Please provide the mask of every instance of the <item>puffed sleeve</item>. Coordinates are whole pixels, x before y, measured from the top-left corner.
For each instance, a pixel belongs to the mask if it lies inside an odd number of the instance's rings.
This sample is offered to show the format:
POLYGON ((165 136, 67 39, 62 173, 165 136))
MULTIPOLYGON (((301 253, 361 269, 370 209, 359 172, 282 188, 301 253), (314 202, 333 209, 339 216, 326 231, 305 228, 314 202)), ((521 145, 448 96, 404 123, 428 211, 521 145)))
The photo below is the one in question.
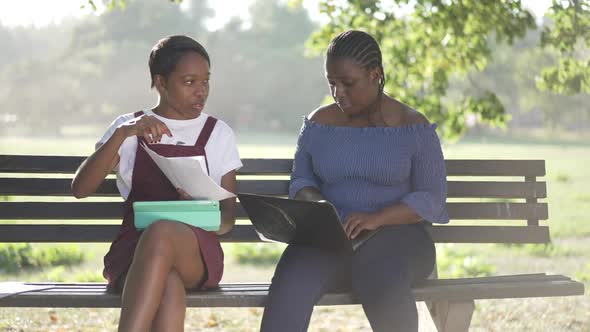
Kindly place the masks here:
POLYGON ((426 128, 417 131, 417 147, 415 153, 412 158, 411 179, 412 185, 412 191, 403 197, 402 202, 406 204, 414 210, 423 220, 435 223, 448 223, 449 219, 446 207, 447 184, 446 177, 446 170, 440 141, 435 130, 437 125, 431 125, 426 128))
POLYGON ((310 140, 310 131, 306 121, 304 120, 298 139, 293 165, 289 190, 289 197, 294 198, 297 193, 304 187, 314 187, 320 190, 320 180, 314 175, 311 155, 309 150, 310 146, 309 142, 310 140))
POLYGON ((220 142, 219 146, 224 148, 220 152, 219 150, 221 162, 221 171, 218 173, 222 176, 226 174, 231 171, 240 169, 243 165, 240 158, 236 142, 235 135, 231 127, 224 122, 218 120, 218 125, 221 130, 222 135, 219 135, 220 142))

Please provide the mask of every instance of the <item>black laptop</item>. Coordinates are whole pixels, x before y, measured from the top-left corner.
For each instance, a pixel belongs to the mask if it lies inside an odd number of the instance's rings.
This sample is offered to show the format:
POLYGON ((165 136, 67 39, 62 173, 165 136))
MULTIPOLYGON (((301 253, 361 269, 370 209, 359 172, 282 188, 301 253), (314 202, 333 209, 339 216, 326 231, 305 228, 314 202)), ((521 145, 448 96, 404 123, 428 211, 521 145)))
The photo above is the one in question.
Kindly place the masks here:
POLYGON ((352 241, 348 238, 341 223, 337 212, 333 205, 328 202, 321 202, 297 200, 256 194, 238 193, 238 197, 259 236, 262 240, 312 246, 330 250, 343 251, 351 253, 372 236, 377 231, 364 231, 352 241))

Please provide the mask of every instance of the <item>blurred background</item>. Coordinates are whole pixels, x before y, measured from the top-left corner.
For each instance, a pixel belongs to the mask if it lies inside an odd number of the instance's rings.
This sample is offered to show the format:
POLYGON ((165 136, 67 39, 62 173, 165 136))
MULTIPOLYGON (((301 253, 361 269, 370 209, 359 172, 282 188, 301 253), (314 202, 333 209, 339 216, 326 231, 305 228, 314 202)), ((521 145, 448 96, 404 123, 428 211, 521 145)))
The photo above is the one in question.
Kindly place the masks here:
POLYGON ((173 34, 187 34, 202 42, 212 58, 212 74, 210 98, 205 111, 221 118, 244 136, 259 132, 296 135, 303 115, 309 113, 320 104, 329 89, 323 78, 322 59, 318 56, 306 58, 304 44, 311 33, 318 25, 303 7, 290 7, 276 0, 210 2, 198 0, 186 0, 180 5, 164 0, 127 1, 125 9, 106 10, 98 1, 96 11, 89 6, 79 8, 85 1, 2 1, 0 7, 0 110, 1 136, 9 137, 99 138, 116 116, 154 106, 157 100, 157 91, 151 90, 147 59, 152 46, 162 37, 173 34))
MULTIPOLYGON (((463 54, 468 62, 458 64, 448 36, 445 42, 446 65, 412 63, 411 57, 430 60, 431 54, 416 54, 424 36, 411 36, 421 31, 407 31, 405 36, 361 22, 339 22, 330 18, 335 12, 321 11, 318 1, 247 0, 247 1, 224 1, 184 0, 181 5, 167 0, 95 1, 95 10, 88 1, 0 1, 0 135, 4 137, 98 138, 117 115, 151 107, 157 102, 155 90, 149 90, 148 52, 158 39, 171 34, 189 34, 204 44, 212 58, 211 94, 206 111, 223 119, 239 133, 240 139, 247 141, 250 135, 266 134, 296 136, 302 117, 327 100, 328 88, 324 77, 322 54, 332 36, 353 25, 372 32, 381 42, 389 83, 385 90, 438 121, 446 129, 445 122, 455 114, 455 125, 444 133, 535 135, 535 137, 571 137, 586 134, 590 125, 590 99, 587 92, 566 94, 540 90, 537 84, 544 68, 558 63, 560 53, 556 49, 540 47, 541 32, 551 21, 544 17, 552 3, 547 0, 522 1, 522 10, 533 17, 503 22, 514 40, 511 46, 497 30, 479 32, 479 35, 458 35, 455 40, 485 36, 487 50, 463 54), (480 96, 490 89, 505 110, 485 106, 492 116, 487 118, 463 100, 455 113, 449 104, 454 96, 480 96), (430 77, 412 77, 411 72, 402 78, 397 68, 416 68, 431 76, 434 85, 443 77, 444 93, 423 88, 430 77), (411 41, 404 57, 411 59, 400 64, 400 58, 388 52, 390 41, 411 41), (419 93, 412 85, 412 79, 420 84, 423 93, 437 98, 445 109, 433 111, 431 105, 416 97, 419 93), (504 130, 490 130, 488 118, 507 124, 504 130), (309 40, 314 30, 323 34, 309 40)), ((395 13, 398 18, 412 14, 410 5, 400 5, 395 13)), ((575 51, 588 54, 588 47, 575 51)))

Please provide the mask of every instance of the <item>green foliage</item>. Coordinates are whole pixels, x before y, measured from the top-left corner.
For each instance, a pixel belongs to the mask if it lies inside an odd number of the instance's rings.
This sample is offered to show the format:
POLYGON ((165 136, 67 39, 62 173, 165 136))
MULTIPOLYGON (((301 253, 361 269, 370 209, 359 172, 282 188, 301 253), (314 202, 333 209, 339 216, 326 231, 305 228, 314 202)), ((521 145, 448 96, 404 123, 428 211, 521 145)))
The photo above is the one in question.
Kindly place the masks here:
POLYGON ((15 273, 22 269, 29 269, 63 265, 68 266, 79 264, 85 260, 86 256, 77 245, 72 245, 34 246, 28 243, 4 243, 0 245, 0 270, 10 273, 15 273))
POLYGON ((484 123, 501 125, 507 121, 504 107, 492 90, 478 89, 476 85, 470 85, 454 97, 447 95, 450 78, 466 79, 469 72, 483 70, 491 60, 490 35, 499 43, 505 42, 510 43, 523 36, 527 30, 535 26, 534 19, 528 11, 524 10, 520 1, 498 1, 491 5, 478 1, 394 1, 395 5, 388 6, 382 2, 358 0, 340 1, 322 0, 319 10, 330 18, 330 22, 312 35, 308 45, 318 52, 323 51, 334 36, 347 29, 365 30, 376 38, 382 49, 387 92, 418 109, 439 125, 445 137, 456 137, 466 130, 466 116, 473 115, 484 123))
POLYGON ((101 272, 85 270, 87 271, 77 272, 73 277, 73 281, 80 282, 103 282, 106 280, 105 279, 101 272))
POLYGON ((566 57, 559 60, 559 64, 544 69, 538 85, 541 89, 553 91, 560 94, 573 95, 579 93, 590 94, 590 54, 588 50, 590 44, 590 2, 583 0, 554 0, 546 16, 554 23, 545 27, 541 36, 541 44, 546 47, 553 47, 566 57), (586 46, 585 55, 575 53, 586 46))
POLYGON ((101 273, 94 271, 85 270, 74 274, 70 270, 63 266, 57 266, 44 273, 43 279, 56 282, 104 282, 105 280, 101 273))
POLYGON ((569 175, 568 174, 559 172, 555 175, 555 179, 557 182, 566 183, 571 181, 571 179, 569 175))
POLYGON ((443 246, 437 246, 437 265, 439 276, 439 278, 453 278, 472 277, 491 276, 495 271, 495 267, 482 261, 480 257, 474 252, 464 249, 460 249, 453 245, 447 245, 443 246))
POLYGON ((546 68, 543 70, 541 78, 538 83, 539 88, 543 90, 549 90, 558 93, 568 95, 574 95, 581 92, 590 94, 590 57, 587 63, 583 61, 570 58, 561 58, 557 66, 546 68))
POLYGON ((586 283, 590 283, 590 264, 587 264, 582 270, 575 273, 575 278, 580 281, 586 283))
POLYGON ((584 128, 582 124, 590 122, 590 110, 585 106, 589 103, 587 96, 578 95, 574 96, 559 95, 550 91, 540 91, 537 86, 539 78, 538 73, 548 66, 559 61, 559 53, 555 50, 539 48, 538 43, 541 33, 541 29, 529 30, 525 37, 517 41, 512 45, 507 45, 491 42, 490 46, 493 51, 493 60, 483 72, 473 72, 468 75, 472 80, 466 81, 455 78, 451 84, 450 95, 459 95, 469 87, 476 86, 481 90, 494 90, 500 102, 510 114, 511 126, 514 130, 524 124, 528 127, 544 128, 552 130, 563 129, 570 131, 571 129, 584 128))
POLYGON ((231 253, 239 264, 268 265, 273 265, 277 263, 284 249, 284 245, 279 244, 258 243, 254 244, 235 244, 231 253))
MULTIPOLYGON (((534 19, 519 1, 495 1, 492 5, 483 1, 417 1, 397 0, 386 4, 380 1, 349 0, 345 1, 324 0, 319 3, 319 10, 330 18, 330 22, 312 35, 308 45, 317 52, 323 51, 334 36, 347 29, 360 29, 372 34, 381 45, 387 82, 385 91, 415 107, 440 125, 445 137, 456 137, 465 132, 467 119, 477 119, 479 123, 502 127, 509 119, 505 110, 507 99, 523 98, 516 92, 509 92, 510 81, 492 85, 480 84, 480 80, 471 78, 488 68, 494 54, 492 47, 512 43, 526 35, 526 31, 535 27, 534 19), (450 80, 463 81, 462 90, 450 92, 450 80), (496 95, 503 90, 507 90, 509 96, 502 98, 496 95)), ((511 81, 529 79, 527 86, 537 87, 560 94, 571 95, 582 92, 588 93, 590 86, 590 59, 583 60, 584 55, 588 58, 588 49, 582 50, 580 44, 590 46, 590 3, 581 1, 555 1, 546 18, 553 20, 553 24, 545 25, 542 35, 538 35, 535 44, 541 39, 542 45, 555 48, 563 58, 557 60, 540 54, 545 63, 524 75, 515 75, 509 70, 511 81), (537 82, 531 81, 532 77, 538 77, 537 82)), ((551 114, 545 118, 552 124, 562 118, 564 100, 547 93, 541 98, 534 98, 539 92, 528 87, 529 100, 535 103, 534 108, 551 114)), ((529 57, 527 63, 522 63, 523 67, 530 63, 539 63, 538 59, 529 57)), ((523 59, 516 50, 514 56, 523 59)), ((509 103, 508 106, 526 106, 509 103)))
POLYGON ((547 244, 527 244, 522 247, 522 251, 532 256, 541 257, 568 257, 573 256, 577 254, 576 252, 570 249, 565 248, 561 246, 555 245, 552 243, 547 244))
POLYGON ((250 8, 251 25, 235 17, 218 31, 207 31, 204 24, 213 14, 206 0, 187 0, 182 7, 169 0, 85 0, 86 6, 104 4, 114 10, 41 28, 12 28, 0 26, 0 39, 5 50, 0 57, 0 121, 8 130, 2 134, 58 136, 66 133, 65 127, 85 126, 84 135, 98 137, 115 116, 153 104, 156 94, 150 91, 146 60, 149 50, 157 39, 170 34, 184 33, 195 37, 205 45, 212 57, 212 90, 208 108, 238 131, 268 131, 296 133, 302 116, 317 107, 328 92, 320 58, 304 58, 306 39, 317 54, 322 52, 335 34, 349 28, 363 29, 373 34, 381 44, 384 56, 388 93, 415 107, 439 125, 445 137, 459 137, 471 121, 501 127, 512 118, 518 127, 516 113, 532 110, 540 123, 553 127, 584 129, 590 118, 587 95, 580 94, 568 99, 555 93, 572 94, 588 85, 588 35, 586 31, 588 1, 557 1, 543 21, 544 50, 540 48, 541 31, 532 31, 535 22, 519 1, 408 1, 322 0, 319 9, 332 20, 320 29, 310 19, 298 0, 279 1, 256 0, 250 8), (554 93, 539 93, 538 87, 548 89, 554 93), (314 29, 318 31, 308 40, 314 29))

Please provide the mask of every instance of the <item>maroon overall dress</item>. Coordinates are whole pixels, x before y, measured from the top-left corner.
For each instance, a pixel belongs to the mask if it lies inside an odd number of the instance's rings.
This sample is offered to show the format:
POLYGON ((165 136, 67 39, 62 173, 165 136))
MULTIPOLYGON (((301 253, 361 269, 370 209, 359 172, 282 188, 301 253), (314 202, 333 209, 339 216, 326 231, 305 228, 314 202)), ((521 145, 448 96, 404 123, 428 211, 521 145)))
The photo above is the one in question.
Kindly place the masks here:
MULTIPOLYGON (((103 275, 108 281, 107 290, 111 292, 121 292, 124 284, 126 274, 132 261, 135 249, 142 232, 136 229, 134 225, 134 214, 132 204, 136 201, 156 201, 179 200, 179 195, 176 189, 140 145, 146 141, 142 137, 138 137, 138 143, 132 176, 132 185, 130 194, 124 204, 124 218, 116 239, 112 242, 109 252, 105 255, 103 275)), ((200 285, 198 289, 217 288, 223 273, 223 252, 217 235, 213 232, 209 232, 197 227, 189 226, 197 237, 206 271, 205 281, 200 285)), ((160 155, 167 157, 196 156, 204 156, 208 168, 205 146, 218 119, 209 116, 194 146, 155 144, 150 145, 151 149, 160 155)), ((141 116, 144 112, 135 112, 135 118, 141 116)))

